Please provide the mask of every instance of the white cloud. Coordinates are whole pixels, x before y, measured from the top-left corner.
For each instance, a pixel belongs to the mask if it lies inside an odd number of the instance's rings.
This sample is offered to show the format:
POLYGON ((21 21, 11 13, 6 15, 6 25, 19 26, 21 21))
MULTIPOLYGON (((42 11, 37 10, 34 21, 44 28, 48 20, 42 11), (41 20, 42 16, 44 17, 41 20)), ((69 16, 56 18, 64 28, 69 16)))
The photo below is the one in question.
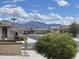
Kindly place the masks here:
POLYGON ((55 0, 59 6, 69 6, 69 5, 68 1, 62 0, 55 0))
POLYGON ((64 22, 62 23, 67 25, 73 23, 75 19, 74 17, 64 17, 62 22, 64 22))
POLYGON ((6 0, 2 3, 14 3, 23 1, 25 0, 6 0))
POLYGON ((79 22, 79 17, 75 18, 73 17, 64 17, 59 14, 55 13, 51 13, 47 15, 45 14, 41 14, 38 12, 34 12, 28 13, 22 8, 18 6, 13 5, 15 6, 11 5, 5 5, 2 7, 0 7, 0 20, 3 20, 1 19, 6 20, 4 19, 8 20, 12 20, 11 19, 13 16, 16 17, 18 22, 23 23, 21 22, 34 21, 38 21, 43 22, 48 24, 51 23, 57 23, 66 24, 66 25, 71 23, 75 20, 77 21, 75 22, 79 22))
POLYGON ((48 9, 51 10, 55 9, 55 7, 50 7, 49 5, 48 9))
POLYGON ((79 5, 77 5, 76 8, 79 8, 79 5))
POLYGON ((23 18, 28 16, 26 12, 25 12, 23 8, 11 5, 4 5, 4 6, 0 8, 0 17, 5 18, 9 18, 14 16, 15 17, 23 18))
POLYGON ((40 12, 38 10, 38 9, 36 9, 31 11, 34 13, 40 12))

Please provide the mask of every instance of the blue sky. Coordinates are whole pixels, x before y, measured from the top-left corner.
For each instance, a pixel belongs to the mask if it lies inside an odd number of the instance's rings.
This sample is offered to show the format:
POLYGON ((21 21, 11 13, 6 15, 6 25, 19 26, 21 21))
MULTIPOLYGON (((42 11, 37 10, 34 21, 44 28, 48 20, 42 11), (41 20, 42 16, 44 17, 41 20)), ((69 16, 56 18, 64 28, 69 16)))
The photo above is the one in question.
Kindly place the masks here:
MULTIPOLYGON (((12 5, 13 4, 14 4, 16 9, 21 11, 21 13, 18 14, 22 14, 22 11, 24 14, 28 15, 28 17, 27 16, 25 18, 22 17, 22 18, 20 17, 20 21, 23 21, 23 20, 25 21, 26 18, 29 21, 27 18, 30 16, 31 18, 35 18, 31 20, 35 20, 35 21, 42 21, 42 22, 46 22, 47 23, 47 22, 49 23, 53 23, 53 22, 59 23, 62 22, 66 24, 69 24, 71 21, 77 21, 78 22, 79 21, 79 0, 0 0, 0 7, 2 10, 0 10, 0 19, 8 19, 10 17, 11 18, 12 16, 10 16, 10 14, 8 12, 4 12, 2 11, 3 9, 6 9, 6 10, 3 10, 6 11, 7 10, 8 11, 12 10, 12 9, 9 8, 9 7, 14 8, 12 5), (10 10, 7 10, 7 9, 10 9, 10 10), (36 16, 39 18, 36 18, 36 16), (3 17, 4 14, 5 16, 3 17), (8 16, 6 16, 8 14, 8 16), (20 7, 18 8, 18 7, 20 7), (2 8, 4 8, 2 9, 2 8), (56 18, 56 17, 58 17, 56 18), (6 7, 5 7, 6 6, 6 7), (20 10, 21 9, 21 10, 20 10), (24 13, 25 12, 25 13, 24 13), (6 15, 5 14, 6 14, 6 15), (32 16, 32 17, 31 16, 32 16), (48 21, 49 21, 49 22, 48 21), (68 23, 67 23, 68 22, 68 23)), ((13 10, 14 12, 15 10, 13 10)), ((17 16, 19 18, 19 17, 17 16)), ((31 19, 29 18, 29 19, 31 19)))

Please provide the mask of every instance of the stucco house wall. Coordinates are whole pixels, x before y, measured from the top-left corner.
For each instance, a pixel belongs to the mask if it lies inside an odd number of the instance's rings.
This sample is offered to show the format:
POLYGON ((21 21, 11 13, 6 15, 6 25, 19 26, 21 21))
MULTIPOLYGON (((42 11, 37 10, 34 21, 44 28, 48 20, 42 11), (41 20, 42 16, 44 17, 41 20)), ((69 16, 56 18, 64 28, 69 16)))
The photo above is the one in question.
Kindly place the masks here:
POLYGON ((9 42, 5 43, 0 43, 0 55, 20 55, 21 53, 21 44, 14 43, 10 43, 9 42))

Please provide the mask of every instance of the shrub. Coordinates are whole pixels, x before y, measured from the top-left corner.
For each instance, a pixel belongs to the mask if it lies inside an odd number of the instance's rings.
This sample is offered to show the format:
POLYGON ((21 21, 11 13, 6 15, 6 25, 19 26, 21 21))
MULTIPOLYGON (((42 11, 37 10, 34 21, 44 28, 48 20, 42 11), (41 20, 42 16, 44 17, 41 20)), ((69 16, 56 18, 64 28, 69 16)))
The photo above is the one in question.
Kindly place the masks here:
POLYGON ((73 34, 72 35, 72 37, 77 37, 78 28, 76 23, 75 22, 71 24, 69 29, 69 33, 73 34))
POLYGON ((21 36, 19 38, 20 41, 26 41, 27 39, 27 37, 21 36))
POLYGON ((77 48, 76 44, 72 38, 66 34, 62 33, 63 34, 57 33, 49 33, 39 39, 37 43, 36 42, 35 50, 42 55, 46 57, 48 58, 46 59, 72 59, 74 56, 75 58, 75 56, 77 52, 77 48))

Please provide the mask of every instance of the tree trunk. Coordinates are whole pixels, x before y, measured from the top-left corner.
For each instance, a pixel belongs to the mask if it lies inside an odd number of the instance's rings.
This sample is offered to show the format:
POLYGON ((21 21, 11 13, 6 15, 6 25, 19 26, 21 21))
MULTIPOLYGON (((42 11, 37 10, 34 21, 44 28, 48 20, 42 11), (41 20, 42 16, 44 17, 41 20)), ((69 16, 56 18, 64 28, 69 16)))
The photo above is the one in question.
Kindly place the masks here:
POLYGON ((49 55, 47 58, 48 59, 50 59, 49 55))

